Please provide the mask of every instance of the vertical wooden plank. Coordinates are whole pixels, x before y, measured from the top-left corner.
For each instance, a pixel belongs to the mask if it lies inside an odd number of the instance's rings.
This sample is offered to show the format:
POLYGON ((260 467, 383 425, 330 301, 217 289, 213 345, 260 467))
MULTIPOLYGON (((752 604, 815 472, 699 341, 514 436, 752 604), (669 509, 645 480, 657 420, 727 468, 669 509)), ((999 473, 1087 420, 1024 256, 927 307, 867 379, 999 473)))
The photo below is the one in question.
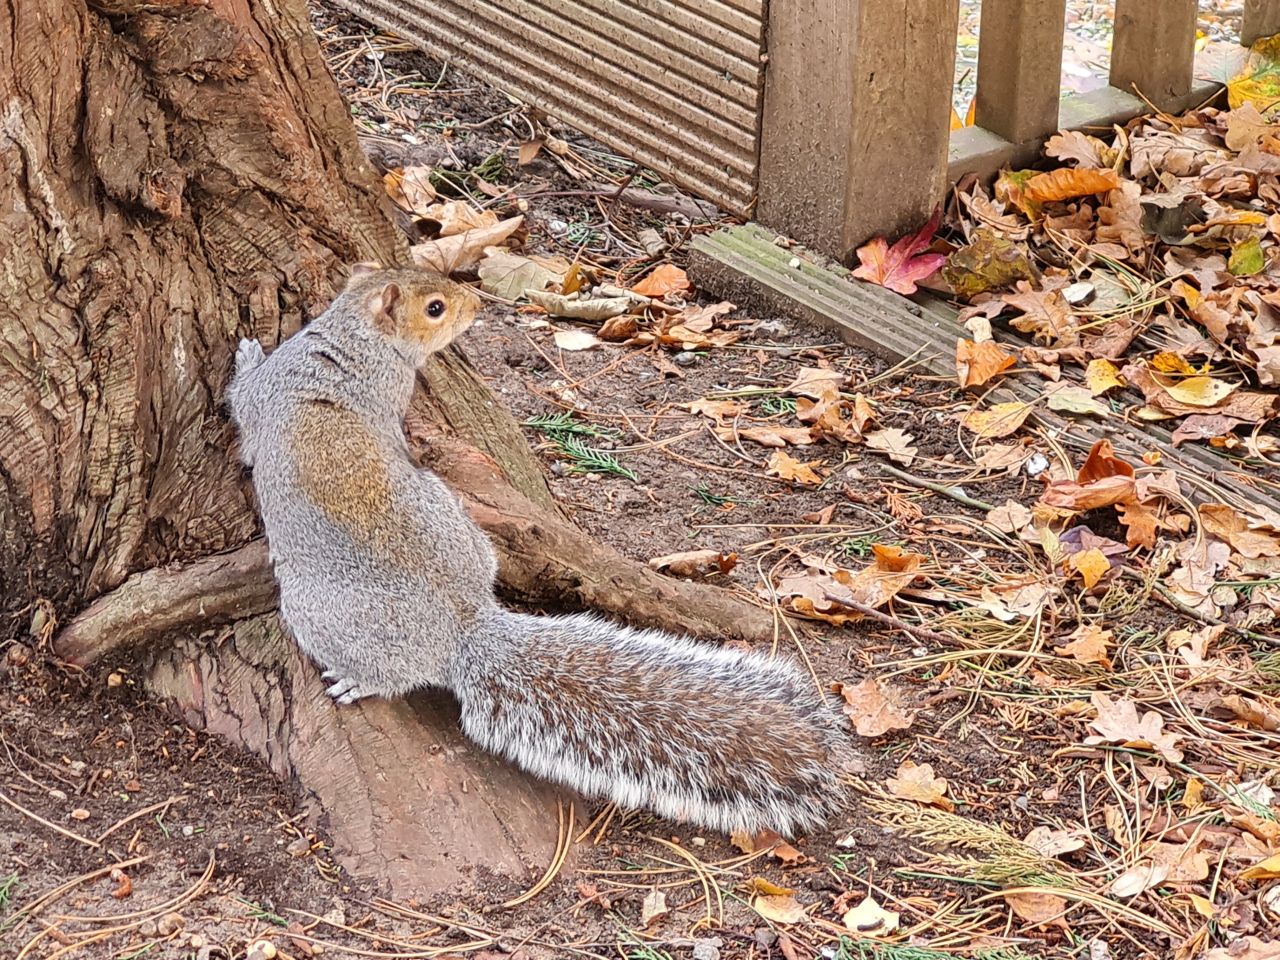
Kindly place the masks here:
POLYGON ((1139 93, 1161 109, 1176 110, 1182 107, 1192 87, 1197 0, 1117 0, 1110 80, 1112 85, 1128 93, 1139 93))
POLYGON ((976 124, 1015 144, 1055 132, 1058 124, 1066 0, 983 0, 981 8, 979 54, 975 108, 976 124))
POLYGON ((1280 33, 1280 0, 1245 0, 1241 40, 1244 45, 1250 45, 1259 39, 1280 33))
POLYGON ((896 236, 921 226, 944 195, 959 0, 774 0, 769 5, 767 62, 761 133, 758 220, 771 228, 797 238, 825 253, 843 259, 873 234, 896 236))

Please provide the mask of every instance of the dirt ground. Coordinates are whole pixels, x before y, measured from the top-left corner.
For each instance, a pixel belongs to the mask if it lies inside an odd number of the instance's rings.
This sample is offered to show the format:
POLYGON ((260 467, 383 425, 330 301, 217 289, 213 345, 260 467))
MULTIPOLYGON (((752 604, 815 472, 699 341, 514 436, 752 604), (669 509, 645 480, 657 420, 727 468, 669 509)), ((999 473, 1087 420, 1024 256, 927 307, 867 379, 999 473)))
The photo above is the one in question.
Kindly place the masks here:
MULTIPOLYGON (((81 674, 59 665, 29 643, 10 643, 0 674, 0 955, 16 957, 143 957, 402 956, 708 958, 890 957, 923 960, 953 951, 1008 960, 1026 956, 1170 956, 1171 941, 1094 917, 1074 927, 1026 924, 987 903, 992 886, 976 867, 969 883, 945 879, 920 856, 918 839, 888 829, 888 815, 863 802, 867 784, 882 784, 907 760, 930 764, 964 814, 1021 839, 1037 826, 1080 820, 1082 795, 1106 789, 1095 755, 1077 749, 1070 679, 1053 706, 1031 698, 1036 681, 1028 675, 988 700, 975 680, 934 662, 897 675, 915 719, 910 729, 866 739, 863 786, 850 786, 851 813, 829 829, 786 848, 748 854, 727 840, 635 814, 615 817, 577 843, 571 861, 548 889, 515 910, 496 909, 503 891, 428 904, 388 904, 376 890, 344 874, 307 802, 253 760, 187 728, 139 691, 129 660, 81 674), (869 895, 901 912, 903 929, 919 928, 914 944, 891 951, 848 939, 836 923, 795 932, 766 920, 748 902, 760 893, 793 899, 816 916, 837 917, 869 895), (696 871, 669 843, 699 861, 696 871), (75 947, 87 930, 101 939, 75 947)), ((544 457, 553 493, 580 525, 637 560, 705 548, 739 556, 721 583, 751 593, 802 563, 864 564, 874 544, 923 549, 938 572, 992 548, 968 535, 985 511, 898 480, 868 451, 815 446, 803 452, 830 472, 822 487, 807 490, 764 474, 769 449, 722 440, 683 404, 726 393, 750 400, 754 416, 793 424, 794 412, 775 391, 806 367, 829 366, 847 375, 848 390, 875 398, 880 420, 915 436, 917 475, 959 476, 953 385, 834 342, 830 333, 777 317, 729 315, 740 341, 726 348, 686 352, 614 345, 576 352, 558 350, 543 317, 491 302, 461 348, 519 420, 534 421, 570 410, 636 479, 576 468, 536 424, 525 429, 544 457)), ((625 286, 653 265, 636 237, 651 228, 668 243, 660 258, 680 262, 691 236, 716 224, 648 213, 582 194, 560 159, 547 151, 519 167, 516 148, 538 128, 569 143, 574 161, 639 185, 654 181, 597 145, 514 105, 499 93, 319 5, 313 17, 374 158, 386 165, 419 163, 465 171, 485 163, 528 204, 529 250, 587 260, 625 286)), ((802 656, 822 683, 850 683, 927 653, 928 641, 873 626, 816 624, 779 631, 783 652, 802 656)), ((963 494, 988 503, 1034 502, 1040 486, 1017 472, 966 477, 963 494)), ((1147 605, 1118 614, 1111 628, 1135 649, 1180 621, 1166 609, 1147 605)), ((578 831, 599 811, 583 804, 578 831)))

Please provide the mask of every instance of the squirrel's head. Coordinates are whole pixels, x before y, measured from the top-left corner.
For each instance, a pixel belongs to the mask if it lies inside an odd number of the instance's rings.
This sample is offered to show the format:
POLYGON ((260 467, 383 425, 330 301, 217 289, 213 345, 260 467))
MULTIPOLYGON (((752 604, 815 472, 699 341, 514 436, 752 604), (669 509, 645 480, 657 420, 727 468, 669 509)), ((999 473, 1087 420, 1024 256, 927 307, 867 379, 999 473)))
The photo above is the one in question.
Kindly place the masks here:
POLYGON ((415 268, 383 269, 371 264, 358 264, 353 271, 342 296, 356 299, 361 311, 375 330, 396 341, 422 362, 431 354, 444 348, 473 322, 480 300, 468 287, 426 270, 415 268))

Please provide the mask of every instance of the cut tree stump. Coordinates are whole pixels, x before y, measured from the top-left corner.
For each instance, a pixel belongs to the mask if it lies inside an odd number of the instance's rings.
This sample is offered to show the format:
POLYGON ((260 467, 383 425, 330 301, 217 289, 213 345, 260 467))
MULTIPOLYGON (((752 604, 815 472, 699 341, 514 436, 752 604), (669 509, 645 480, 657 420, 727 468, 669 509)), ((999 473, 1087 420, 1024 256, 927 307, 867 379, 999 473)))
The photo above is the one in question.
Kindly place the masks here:
MULTIPOLYGON (((843 340, 894 363, 909 361, 917 368, 944 378, 954 378, 956 341, 969 335, 950 306, 925 293, 909 299, 875 285, 853 279, 846 268, 795 246, 780 245, 776 234, 754 224, 726 228, 694 240, 688 272, 698 287, 759 313, 773 313, 813 322, 838 334, 843 340)), ((1212 480, 1225 499, 1240 507, 1253 502, 1280 511, 1280 499, 1256 488, 1227 459, 1204 447, 1191 445, 1173 448, 1170 433, 1157 425, 1069 419, 1041 406, 1031 417, 1082 456, 1099 437, 1106 436, 1122 456, 1137 464, 1145 451, 1158 446, 1165 464, 1212 480)), ((989 403, 1012 401, 1033 402, 1043 395, 1043 381, 1033 372, 1004 378, 987 396, 989 403)), ((1016 335, 1002 329, 1002 342, 1025 345, 1016 335)), ((1190 497, 1201 502, 1209 495, 1197 485, 1190 497)))

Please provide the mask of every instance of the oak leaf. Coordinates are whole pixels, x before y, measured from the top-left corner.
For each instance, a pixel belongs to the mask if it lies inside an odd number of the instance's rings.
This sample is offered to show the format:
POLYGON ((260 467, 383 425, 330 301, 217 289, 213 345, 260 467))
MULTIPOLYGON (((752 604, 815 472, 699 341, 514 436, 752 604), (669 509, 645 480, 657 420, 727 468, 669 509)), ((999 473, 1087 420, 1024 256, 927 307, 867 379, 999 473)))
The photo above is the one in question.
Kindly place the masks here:
POLYGON ((1066 561, 1067 565, 1080 575, 1087 589, 1092 589, 1111 569, 1111 562, 1099 548, 1091 548, 1069 555, 1066 561))
POLYGON ((855 685, 835 684, 835 690, 846 700, 843 710, 849 717, 858 735, 869 738, 879 736, 892 730, 905 729, 911 726, 915 717, 915 711, 905 709, 898 701, 896 691, 872 678, 868 678, 855 685))
POLYGON ((800 922, 807 918, 807 914, 804 908, 792 896, 784 895, 762 895, 754 898, 751 902, 752 908, 762 917, 771 922, 782 924, 792 924, 800 922))
POLYGON ((895 777, 889 778, 886 783, 890 793, 899 798, 913 800, 926 805, 935 806, 950 812, 954 810, 954 803, 945 796, 948 786, 947 779, 935 777, 931 764, 917 764, 907 759, 899 767, 895 777))
POLYGON ((1126 698, 1114 701, 1104 693, 1096 692, 1091 695, 1091 701, 1098 714, 1097 718, 1088 724, 1096 733, 1086 737, 1084 743, 1091 744, 1111 743, 1142 749, 1153 749, 1170 762, 1181 762, 1184 753, 1177 746, 1177 735, 1164 732, 1164 720, 1155 710, 1148 711, 1140 717, 1135 701, 1126 698))
POLYGON ((872 432, 864 436, 867 448, 886 454, 891 460, 908 467, 918 453, 918 448, 912 445, 914 437, 897 428, 888 428, 872 432))
POLYGON ((1022 189, 1022 198, 1027 204, 1036 205, 1078 197, 1110 192, 1120 186, 1119 176, 1114 170, 1106 169, 1060 168, 1044 173, 1038 174, 1027 180, 1022 189))
POLYGON ((819 486, 823 481, 822 476, 818 474, 814 468, 819 465, 820 461, 806 463, 796 460, 778 449, 770 456, 767 466, 767 474, 797 483, 806 486, 819 486))
POLYGON ((992 341, 977 342, 965 339, 958 339, 956 349, 956 359, 957 375, 960 386, 964 388, 983 385, 996 376, 1012 367, 1016 364, 1016 357, 1006 351, 998 344, 992 341))
POLYGON ((1070 657, 1084 664, 1096 664, 1111 670, 1112 664, 1108 654, 1108 648, 1114 646, 1113 633, 1094 624, 1086 624, 1081 626, 1068 637, 1066 644, 1053 648, 1059 656, 1070 657))
POLYGON ((1008 436, 1016 432, 1030 415, 1035 406, 1030 403, 1013 401, 998 404, 986 409, 975 408, 965 413, 961 420, 963 426, 981 438, 992 439, 1008 436))

